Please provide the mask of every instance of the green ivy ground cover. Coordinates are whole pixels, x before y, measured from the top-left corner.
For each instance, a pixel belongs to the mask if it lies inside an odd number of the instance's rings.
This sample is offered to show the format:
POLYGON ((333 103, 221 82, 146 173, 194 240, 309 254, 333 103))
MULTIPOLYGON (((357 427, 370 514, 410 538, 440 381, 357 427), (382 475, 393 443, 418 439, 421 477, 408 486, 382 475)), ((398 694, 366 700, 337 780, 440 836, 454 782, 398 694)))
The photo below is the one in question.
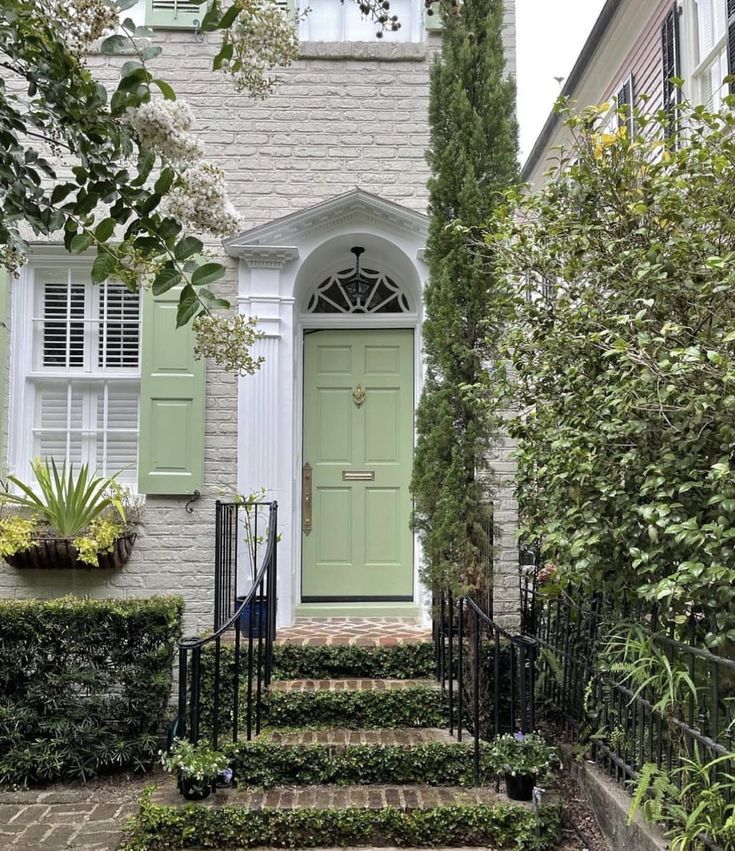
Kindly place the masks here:
POLYGON ((442 806, 427 810, 402 811, 392 807, 376 810, 358 808, 311 810, 287 810, 267 809, 254 811, 241 807, 217 808, 193 804, 181 806, 157 805, 145 799, 122 847, 126 851, 170 851, 174 849, 215 848, 220 849, 266 847, 302 848, 341 846, 371 846, 388 845, 408 847, 471 846, 520 851, 542 851, 554 848, 560 835, 562 812, 560 805, 543 805, 536 816, 531 809, 507 804, 485 805, 442 806))
POLYGON ((358 691, 268 692, 264 704, 264 727, 307 727, 329 725, 354 729, 362 729, 394 727, 440 727, 446 724, 446 711, 445 702, 440 691, 422 685, 398 690, 382 691, 358 691))
POLYGON ((424 643, 386 647, 339 646, 299 646, 287 645, 274 647, 274 679, 314 679, 347 677, 389 679, 420 679, 434 676, 436 663, 433 643, 424 643))
MULTIPOLYGON (((436 742, 408 746, 375 744, 355 745, 341 750, 325 744, 300 745, 282 745, 265 741, 231 745, 226 749, 238 784, 261 787, 332 784, 351 785, 375 783, 399 785, 418 784, 432 785, 467 786, 474 784, 474 749, 472 743, 448 744, 436 742)), ((488 758, 488 746, 483 746, 481 752, 481 776, 483 782, 489 782, 495 775, 488 758)))

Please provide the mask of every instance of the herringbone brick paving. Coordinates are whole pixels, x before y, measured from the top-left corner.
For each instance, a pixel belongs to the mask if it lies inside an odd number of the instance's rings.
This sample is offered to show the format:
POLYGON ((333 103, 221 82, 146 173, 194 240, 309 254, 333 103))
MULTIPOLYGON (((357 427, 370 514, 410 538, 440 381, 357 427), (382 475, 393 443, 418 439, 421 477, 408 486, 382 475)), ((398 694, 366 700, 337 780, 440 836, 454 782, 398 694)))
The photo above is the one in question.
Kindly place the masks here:
POLYGON ((279 644, 305 646, 382 646, 387 647, 405 644, 415 644, 431 640, 431 630, 423 626, 414 619, 403 618, 297 618, 294 625, 279 630, 276 641, 279 644))

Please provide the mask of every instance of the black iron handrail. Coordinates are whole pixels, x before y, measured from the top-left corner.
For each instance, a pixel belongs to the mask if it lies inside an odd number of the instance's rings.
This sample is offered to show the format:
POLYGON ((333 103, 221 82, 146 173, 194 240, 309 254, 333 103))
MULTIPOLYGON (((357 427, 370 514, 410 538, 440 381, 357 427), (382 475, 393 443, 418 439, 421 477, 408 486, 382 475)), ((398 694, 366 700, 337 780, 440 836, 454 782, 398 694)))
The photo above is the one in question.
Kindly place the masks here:
MULTIPOLYGON (((277 502, 253 503, 252 507, 268 507, 268 524, 265 554, 248 593, 232 615, 211 634, 203 637, 185 638, 179 641, 179 675, 178 710, 175 725, 175 736, 197 743, 205 732, 216 750, 221 734, 231 733, 232 741, 237 741, 243 729, 248 740, 260 732, 264 691, 271 682, 273 662, 273 647, 276 630, 277 520, 277 502), (232 654, 224 659, 223 646, 232 646, 232 654), (240 705, 244 696, 245 706, 240 705)), ((244 508, 241 503, 220 503, 216 503, 217 517, 218 546, 238 547, 238 512, 244 508), (221 540, 225 529, 228 540, 221 540)))
POLYGON ((535 726, 535 688, 536 642, 528 636, 512 634, 500 626, 468 595, 455 600, 451 592, 440 594, 434 622, 434 634, 437 677, 448 700, 448 730, 461 742, 466 732, 471 733, 474 744, 474 772, 476 782, 482 781, 481 744, 504 732, 531 732, 535 726))

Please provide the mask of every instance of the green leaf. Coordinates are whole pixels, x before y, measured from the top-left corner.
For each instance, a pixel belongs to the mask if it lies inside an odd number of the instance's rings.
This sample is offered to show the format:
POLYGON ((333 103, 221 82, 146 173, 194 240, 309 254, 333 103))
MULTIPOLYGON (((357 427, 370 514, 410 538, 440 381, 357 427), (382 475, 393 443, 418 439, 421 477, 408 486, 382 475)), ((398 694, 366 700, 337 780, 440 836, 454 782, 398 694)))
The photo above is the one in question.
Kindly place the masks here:
POLYGON ((141 50, 141 54, 144 60, 147 61, 155 58, 161 54, 163 49, 160 45, 148 45, 141 50))
POLYGON ((182 279, 182 275, 176 268, 171 265, 167 264, 157 275, 154 280, 152 286, 152 291, 155 296, 159 296, 176 286, 182 279))
POLYGON ((226 300, 218 297, 208 289, 202 287, 198 293, 200 301, 204 304, 204 306, 211 310, 226 309, 230 307, 230 303, 226 300))
POLYGON ((161 79, 154 79, 152 82, 157 86, 163 95, 165 100, 176 100, 176 95, 174 90, 172 86, 168 83, 161 79))
POLYGON ((210 283, 222 278, 225 273, 225 269, 223 265, 216 263, 206 263, 196 269, 192 275, 191 283, 195 286, 199 286, 210 283))
POLYGON ((200 310, 200 304, 195 291, 191 285, 188 285, 183 288, 180 298, 177 314, 176 324, 178 328, 188 323, 200 310))
POLYGON ((173 169, 169 167, 167 167, 162 170, 160 175, 154 185, 154 191, 158 194, 163 195, 167 193, 171 186, 175 178, 175 173, 173 169))
POLYGON ((241 11, 241 7, 235 3, 227 9, 218 24, 218 28, 223 29, 228 29, 230 28, 241 11))
POLYGON ((112 273, 116 266, 115 260, 109 253, 105 252, 97 255, 93 264, 90 275, 93 284, 98 284, 103 283, 112 273))
POLYGON ((117 54, 128 51, 130 48, 130 44, 127 38, 119 34, 115 34, 106 38, 102 43, 100 47, 101 54, 117 54))
POLYGON ((195 237, 187 236, 178 242, 174 250, 175 258, 180 261, 184 260, 203 250, 203 243, 195 237))
POLYGON ((77 186, 71 183, 64 183, 56 186, 51 193, 50 201, 52 205, 56 205, 62 201, 67 197, 69 193, 76 190, 77 186))
POLYGON ((116 223, 113 218, 106 218, 99 223, 95 229, 95 237, 101 242, 107 241, 112 235, 115 229, 116 223))
POLYGON ((125 11, 131 8, 137 4, 138 0, 117 0, 116 4, 117 8, 120 12, 125 11))
POLYGON ((72 253, 81 253, 87 250, 92 245, 92 237, 85 233, 77 234, 72 238, 70 245, 70 249, 72 253))

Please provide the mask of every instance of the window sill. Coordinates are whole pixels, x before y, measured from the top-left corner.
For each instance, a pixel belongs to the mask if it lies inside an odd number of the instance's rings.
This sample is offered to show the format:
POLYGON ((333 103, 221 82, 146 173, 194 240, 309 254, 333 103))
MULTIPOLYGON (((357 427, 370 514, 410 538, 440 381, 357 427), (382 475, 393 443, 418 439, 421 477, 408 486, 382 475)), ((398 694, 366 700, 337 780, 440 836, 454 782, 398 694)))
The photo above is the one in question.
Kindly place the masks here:
POLYGON ((300 59, 323 59, 328 60, 355 59, 381 61, 425 61, 427 54, 427 47, 425 42, 380 42, 376 40, 367 42, 300 42, 300 59))

